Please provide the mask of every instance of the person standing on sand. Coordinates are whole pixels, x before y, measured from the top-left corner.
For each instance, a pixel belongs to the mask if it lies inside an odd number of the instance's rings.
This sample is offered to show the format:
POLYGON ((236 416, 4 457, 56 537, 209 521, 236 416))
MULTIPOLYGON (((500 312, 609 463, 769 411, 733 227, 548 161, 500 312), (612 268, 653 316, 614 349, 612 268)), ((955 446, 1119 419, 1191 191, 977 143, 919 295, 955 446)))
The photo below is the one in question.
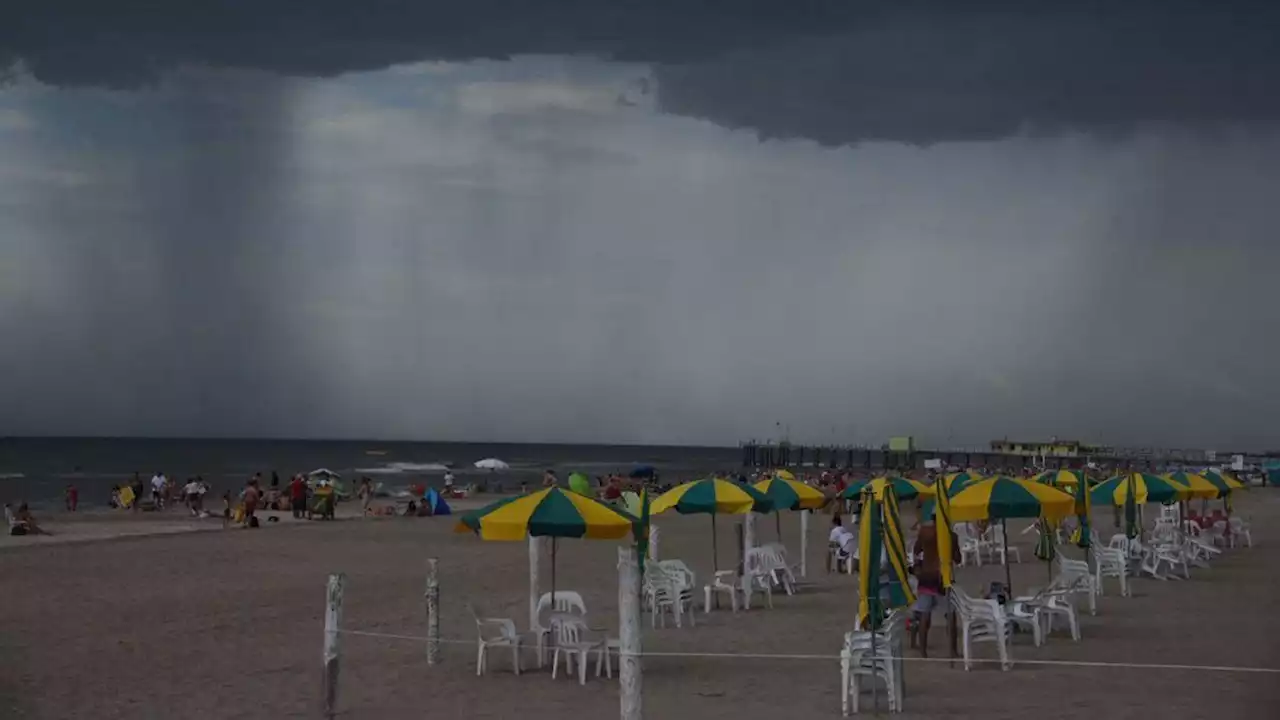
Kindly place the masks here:
POLYGON ((446 471, 443 477, 444 489, 445 496, 450 498, 454 497, 454 487, 455 477, 449 468, 446 471))
POLYGON ((139 473, 135 471, 131 488, 133 492, 133 500, 131 504, 131 510, 135 512, 140 510, 140 506, 143 496, 144 486, 139 473))
POLYGON ((244 492, 243 500, 244 506, 244 526, 247 528, 257 527, 257 520, 255 514, 261 495, 258 485, 258 476, 255 474, 254 478, 250 480, 244 492))
POLYGON ((370 511, 370 506, 373 494, 373 489, 371 481, 368 477, 363 477, 357 495, 361 500, 362 516, 368 516, 370 511))
POLYGON ((543 488, 549 488, 557 486, 557 477, 554 470, 548 469, 544 472, 543 481, 543 488))
POLYGON ((167 478, 162 471, 157 471, 151 480, 151 496, 157 510, 164 508, 164 494, 167 482, 167 478))
POLYGON ((294 475, 289 487, 292 514, 295 519, 301 519, 305 516, 307 495, 307 487, 302 475, 294 475))
MULTIPOLYGON (((920 526, 913 553, 917 559, 912 569, 917 581, 917 598, 912 608, 913 620, 910 635, 910 647, 920 649, 921 657, 928 658, 928 636, 932 621, 933 612, 941 605, 948 616, 951 612, 950 608, 945 606, 946 601, 942 585, 941 565, 937 548, 937 526, 931 522, 920 526)), ((959 563, 959 543, 952 539, 952 563, 959 563)), ((953 643, 952 656, 956 654, 953 643)), ((950 640, 955 643, 955 636, 950 640)))
POLYGON ((68 484, 65 493, 65 500, 67 512, 76 512, 78 505, 78 490, 74 484, 68 484))

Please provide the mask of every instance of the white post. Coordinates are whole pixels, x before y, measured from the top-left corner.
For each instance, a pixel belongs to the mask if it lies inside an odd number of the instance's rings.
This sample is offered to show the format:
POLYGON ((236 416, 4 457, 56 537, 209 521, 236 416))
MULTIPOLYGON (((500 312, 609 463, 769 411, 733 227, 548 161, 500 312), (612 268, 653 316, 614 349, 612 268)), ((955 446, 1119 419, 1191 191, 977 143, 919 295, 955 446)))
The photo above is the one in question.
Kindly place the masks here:
POLYGON ((639 569, 634 549, 630 547, 620 547, 618 552, 619 562, 619 640, 620 720, 642 720, 642 680, 640 614, 639 596, 640 586, 639 569))
POLYGON ((529 549, 529 629, 534 630, 538 625, 537 605, 539 597, 539 572, 540 550, 540 539, 531 535, 528 539, 529 549))
POLYGON ((755 533, 756 525, 755 520, 757 516, 753 512, 745 515, 743 519, 743 533, 744 555, 752 549, 756 547, 755 533))
POLYGON ((324 717, 329 720, 335 718, 339 677, 340 643, 340 629, 342 621, 344 588, 346 579, 344 574, 333 574, 329 576, 327 590, 327 604, 325 618, 325 632, 323 652, 324 669, 323 680, 323 709, 324 717))
POLYGON ((649 529, 649 536, 648 557, 650 562, 657 562, 659 558, 659 552, 660 538, 661 534, 660 530, 656 525, 650 524, 649 529))
POLYGON ((800 567, 801 577, 807 577, 807 551, 809 532, 809 521, 811 512, 807 510, 801 510, 800 515, 801 541, 800 539, 800 567))
POLYGON ((429 666, 438 664, 440 659, 440 632, 438 562, 437 558, 428 558, 427 563, 427 568, 425 594, 427 621, 427 662, 429 666))

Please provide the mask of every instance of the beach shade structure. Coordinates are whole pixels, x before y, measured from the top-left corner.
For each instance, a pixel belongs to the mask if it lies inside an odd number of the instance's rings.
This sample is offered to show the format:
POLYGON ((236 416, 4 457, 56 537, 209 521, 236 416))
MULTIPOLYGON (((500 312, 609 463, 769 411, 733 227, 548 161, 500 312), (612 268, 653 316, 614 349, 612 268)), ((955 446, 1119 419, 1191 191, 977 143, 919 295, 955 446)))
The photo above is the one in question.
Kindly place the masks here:
POLYGON ((1083 472, 1079 470, 1060 469, 1040 473, 1029 479, 1035 482, 1072 491, 1081 484, 1088 484, 1087 478, 1083 472))
POLYGON ((877 498, 883 497, 886 487, 891 487, 898 499, 912 499, 922 495, 931 495, 935 492, 935 488, 915 480, 897 476, 887 476, 856 480, 849 484, 839 497, 846 499, 856 499, 866 488, 870 488, 877 498))
POLYGON ((630 537, 638 518, 594 499, 563 490, 557 487, 550 487, 531 494, 506 498, 460 516, 454 532, 475 532, 482 540, 518 541, 530 536, 552 538, 552 594, 555 590, 557 541, 561 538, 620 539, 630 537))
POLYGON ((1124 506, 1128 497, 1132 494, 1135 504, 1140 505, 1148 502, 1166 504, 1191 498, 1191 491, 1176 481, 1151 474, 1134 472, 1113 477, 1095 486, 1090 492, 1090 501, 1094 504, 1103 504, 1116 507, 1124 506))
POLYGON ((796 511, 818 509, 825 505, 827 498, 823 492, 804 483, 782 477, 782 470, 772 478, 756 483, 753 487, 771 500, 776 520, 776 527, 779 539, 781 539, 781 510, 796 511))
POLYGON ((1006 584, 1012 591, 1011 572, 1007 559, 1007 544, 1008 534, 1006 520, 1012 518, 1042 518, 1057 522, 1074 511, 1076 502, 1071 495, 1043 484, 1001 476, 996 476, 973 484, 950 497, 951 520, 959 522, 985 520, 1001 520, 1005 547, 1006 584))
POLYGON ((876 629, 887 610, 912 604, 914 599, 908 579, 908 567, 906 549, 896 499, 890 491, 878 497, 868 487, 862 497, 862 514, 859 530, 859 594, 858 616, 861 627, 868 630, 876 629), (882 575, 887 575, 890 581, 882 584, 882 575))
POLYGON ((511 467, 505 462, 496 458, 486 458, 477 461, 473 464, 475 468, 493 471, 502 471, 507 470, 511 467))
POLYGON ((1206 470, 1199 473, 1207 481, 1219 488, 1220 492, 1219 496, 1223 499, 1225 508, 1229 514, 1232 510, 1232 501, 1233 491, 1240 489, 1247 489, 1247 486, 1226 474, 1219 473, 1213 470, 1206 470))
POLYGON ((655 468, 651 465, 643 464, 635 464, 629 472, 629 477, 634 479, 645 478, 651 478, 655 476, 656 472, 655 468))
POLYGON ((751 512, 766 513, 773 509, 773 501, 753 487, 719 479, 705 479, 682 484, 670 490, 653 500, 650 511, 653 516, 673 509, 680 514, 709 514, 712 522, 713 571, 718 571, 718 542, 716 536, 716 516, 720 514, 746 514, 751 512))
POLYGON ((571 491, 580 495, 589 496, 594 495, 591 491, 590 480, 586 474, 574 472, 568 478, 568 486, 571 491))
POLYGON ((1190 498, 1217 499, 1223 495, 1222 489, 1202 475, 1195 473, 1177 472, 1170 474, 1166 477, 1187 488, 1190 494, 1190 498))
POLYGON ((442 495, 433 488, 427 491, 423 497, 423 501, 427 506, 432 516, 438 516, 451 515, 452 511, 442 495))
POLYGON ((773 473, 774 477, 780 478, 788 481, 795 482, 796 480, 794 474, 787 470, 783 469, 779 469, 773 473))
POLYGON ((947 474, 942 476, 938 480, 949 494, 953 496, 967 487, 984 479, 983 476, 973 471, 967 471, 963 472, 947 474))

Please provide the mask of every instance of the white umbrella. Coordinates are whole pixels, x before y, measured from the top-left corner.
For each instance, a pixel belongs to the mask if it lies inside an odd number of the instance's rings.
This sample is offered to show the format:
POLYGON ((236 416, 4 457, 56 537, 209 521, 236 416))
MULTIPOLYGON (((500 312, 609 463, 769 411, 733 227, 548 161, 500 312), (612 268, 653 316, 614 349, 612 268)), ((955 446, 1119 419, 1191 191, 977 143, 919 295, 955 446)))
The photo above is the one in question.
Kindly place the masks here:
POLYGON ((507 463, 495 458, 487 458, 475 462, 474 467, 493 471, 502 470, 506 470, 510 467, 507 463))

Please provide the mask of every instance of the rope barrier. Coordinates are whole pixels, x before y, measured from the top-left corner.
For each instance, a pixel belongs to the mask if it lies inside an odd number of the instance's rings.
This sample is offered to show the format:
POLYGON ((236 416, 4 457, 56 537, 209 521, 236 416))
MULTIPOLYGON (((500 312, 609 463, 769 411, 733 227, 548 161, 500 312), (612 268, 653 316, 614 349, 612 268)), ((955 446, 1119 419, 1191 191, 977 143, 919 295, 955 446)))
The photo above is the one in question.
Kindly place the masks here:
MULTIPOLYGON (((1092 668, 1206 672, 1280 675, 1280 668, 1156 663, 1140 663, 1070 660, 1014 659, 1013 664, 1092 668)), ((729 659, 832 661, 842 660, 840 654, 796 654, 645 651, 637 654, 617 653, 627 657, 729 659)), ((425 642, 429 639, 424 636, 344 629, 340 629, 339 633, 348 635, 419 642, 425 642)), ((961 658, 903 656, 887 658, 906 662, 939 663, 959 662, 961 658)), ((475 645, 476 639, 450 639, 442 638, 437 641, 442 644, 465 645, 475 645)), ((999 658, 971 658, 970 663, 1000 663, 999 658)), ((521 633, 520 637, 532 637, 532 633, 521 633)))

